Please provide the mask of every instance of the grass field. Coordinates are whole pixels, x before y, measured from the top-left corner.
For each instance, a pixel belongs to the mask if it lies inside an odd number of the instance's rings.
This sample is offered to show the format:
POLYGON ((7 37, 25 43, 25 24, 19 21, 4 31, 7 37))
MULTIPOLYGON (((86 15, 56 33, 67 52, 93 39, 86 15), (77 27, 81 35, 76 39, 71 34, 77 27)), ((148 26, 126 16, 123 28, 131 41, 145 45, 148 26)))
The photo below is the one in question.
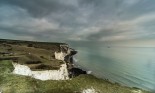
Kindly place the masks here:
MULTIPOLYGON (((4 93, 79 93, 84 89, 91 88, 93 87, 99 93, 133 93, 133 90, 140 90, 138 89, 131 88, 120 86, 119 84, 115 84, 111 83, 110 82, 105 80, 99 79, 91 75, 81 75, 77 77, 72 79, 73 80, 62 80, 58 81, 54 80, 43 81, 34 79, 30 77, 18 75, 15 75, 11 73, 14 68, 13 67, 11 63, 11 61, 7 60, 3 61, 0 61, 0 91, 2 91, 4 93)), ((144 91, 140 93, 149 93, 144 91)), ((140 92, 136 92, 134 93, 138 93, 140 92)))

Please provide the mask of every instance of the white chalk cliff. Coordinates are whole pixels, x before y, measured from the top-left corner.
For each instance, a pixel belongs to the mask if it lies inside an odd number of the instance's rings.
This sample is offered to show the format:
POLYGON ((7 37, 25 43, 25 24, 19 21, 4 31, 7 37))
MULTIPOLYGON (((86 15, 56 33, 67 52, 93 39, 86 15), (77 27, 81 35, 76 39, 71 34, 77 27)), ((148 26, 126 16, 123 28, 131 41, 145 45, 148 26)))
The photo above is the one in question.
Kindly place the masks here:
POLYGON ((61 51, 62 52, 56 52, 54 53, 55 57, 55 59, 56 59, 60 60, 65 61, 65 57, 71 53, 72 50, 73 52, 73 49, 67 48, 66 51, 66 53, 61 51))
POLYGON ((12 63, 15 69, 14 69, 13 73, 16 74, 28 76, 30 76, 36 79, 45 80, 65 80, 69 79, 68 74, 67 65, 66 64, 62 64, 59 70, 51 70, 37 71, 32 71, 28 66, 19 64, 17 63, 12 63))
POLYGON ((86 89, 81 92, 84 93, 99 93, 97 92, 96 91, 94 88, 89 88, 91 89, 86 89))
MULTIPOLYGON (((19 64, 17 63, 12 63, 15 69, 14 69, 13 73, 16 74, 28 76, 30 76, 37 79, 44 80, 65 80, 69 79, 69 75, 66 63, 61 65, 60 69, 58 70, 52 70, 36 71, 32 71, 28 66, 19 64)), ((62 52, 57 52, 53 53, 55 54, 55 59, 65 61, 65 57, 69 54, 71 53, 72 49, 68 48, 66 49, 67 53, 60 51, 62 52)))
POLYGON ((65 57, 67 54, 62 52, 57 52, 53 53, 55 54, 55 59, 61 60, 64 61, 65 57))

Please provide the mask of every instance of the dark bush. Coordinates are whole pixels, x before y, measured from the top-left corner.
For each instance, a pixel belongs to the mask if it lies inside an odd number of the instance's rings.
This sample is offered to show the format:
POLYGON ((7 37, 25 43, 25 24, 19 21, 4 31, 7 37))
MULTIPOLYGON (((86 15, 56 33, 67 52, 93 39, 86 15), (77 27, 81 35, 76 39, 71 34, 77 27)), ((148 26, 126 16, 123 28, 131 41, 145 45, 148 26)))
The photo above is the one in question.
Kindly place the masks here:
POLYGON ((37 66, 36 65, 35 69, 39 69, 50 70, 55 70, 59 69, 59 67, 55 67, 47 65, 41 64, 37 66))
POLYGON ((45 59, 45 57, 44 56, 40 56, 40 58, 45 59))
POLYGON ((28 47, 33 47, 33 44, 28 44, 28 47))

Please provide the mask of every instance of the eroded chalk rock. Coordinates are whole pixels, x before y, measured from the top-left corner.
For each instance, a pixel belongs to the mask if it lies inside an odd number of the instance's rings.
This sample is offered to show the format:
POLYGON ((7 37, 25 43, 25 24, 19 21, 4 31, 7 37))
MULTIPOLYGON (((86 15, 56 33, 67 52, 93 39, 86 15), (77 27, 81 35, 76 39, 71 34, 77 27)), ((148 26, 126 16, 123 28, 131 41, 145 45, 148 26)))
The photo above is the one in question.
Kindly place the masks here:
POLYGON ((66 64, 62 64, 59 70, 50 70, 36 71, 32 71, 28 66, 19 64, 17 63, 12 63, 15 69, 13 71, 14 74, 25 75, 26 76, 30 76, 36 79, 45 80, 65 80, 69 79, 69 73, 68 75, 67 65, 66 64))

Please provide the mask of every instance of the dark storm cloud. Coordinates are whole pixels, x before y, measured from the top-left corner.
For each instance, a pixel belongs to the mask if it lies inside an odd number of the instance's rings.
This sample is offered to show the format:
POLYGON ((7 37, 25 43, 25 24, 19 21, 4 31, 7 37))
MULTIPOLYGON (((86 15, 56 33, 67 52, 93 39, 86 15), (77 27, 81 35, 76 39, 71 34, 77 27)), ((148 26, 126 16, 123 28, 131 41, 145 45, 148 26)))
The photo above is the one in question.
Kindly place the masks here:
POLYGON ((116 35, 120 33, 122 33, 115 30, 114 32, 114 29, 103 29, 97 33, 94 33, 87 36, 87 39, 90 40, 95 40, 93 41, 98 40, 99 40, 103 37, 109 36, 116 35))
POLYGON ((38 37, 43 36, 39 33, 33 32, 34 31, 29 31, 29 29, 27 29, 16 27, 17 28, 13 27, 6 27, 0 26, 1 30, 0 29, 1 32, 5 32, 14 34, 18 36, 31 36, 38 37))
POLYGON ((68 1, 62 0, 31 0, 27 1, 19 0, 0 0, 0 32, 6 33, 8 37, 13 34, 18 37, 19 36, 30 36, 36 38, 42 37, 43 41, 49 39, 54 40, 58 39, 63 41, 66 40, 92 41, 111 41, 124 40, 145 38, 146 39, 150 39, 149 37, 153 38, 154 33, 155 7, 154 5, 155 1, 153 0, 66 0, 68 1))
MULTIPOLYGON (((41 32, 39 32, 39 33, 34 31, 31 29, 22 28, 18 27, 14 28, 16 27, 6 27, 0 26, 0 32, 3 33, 1 32, 9 33, 10 35, 10 33, 17 36, 22 37, 31 37, 35 40, 42 40, 40 41, 44 40, 51 41, 46 39, 52 39, 54 40, 59 39, 64 39, 65 40, 67 34, 68 36, 68 33, 62 33, 64 32, 60 33, 59 29, 52 29, 41 32), (52 38, 56 38, 54 39, 52 38)), ((56 40, 58 41, 60 40, 56 40)))
POLYGON ((26 10, 33 16, 36 17, 42 17, 47 15, 51 13, 61 12, 68 11, 75 11, 76 9, 75 7, 71 5, 67 5, 63 4, 64 3, 59 1, 61 0, 30 0, 26 1, 20 0, 1 0, 0 2, 1 6, 3 4, 7 4, 17 6, 26 10))

